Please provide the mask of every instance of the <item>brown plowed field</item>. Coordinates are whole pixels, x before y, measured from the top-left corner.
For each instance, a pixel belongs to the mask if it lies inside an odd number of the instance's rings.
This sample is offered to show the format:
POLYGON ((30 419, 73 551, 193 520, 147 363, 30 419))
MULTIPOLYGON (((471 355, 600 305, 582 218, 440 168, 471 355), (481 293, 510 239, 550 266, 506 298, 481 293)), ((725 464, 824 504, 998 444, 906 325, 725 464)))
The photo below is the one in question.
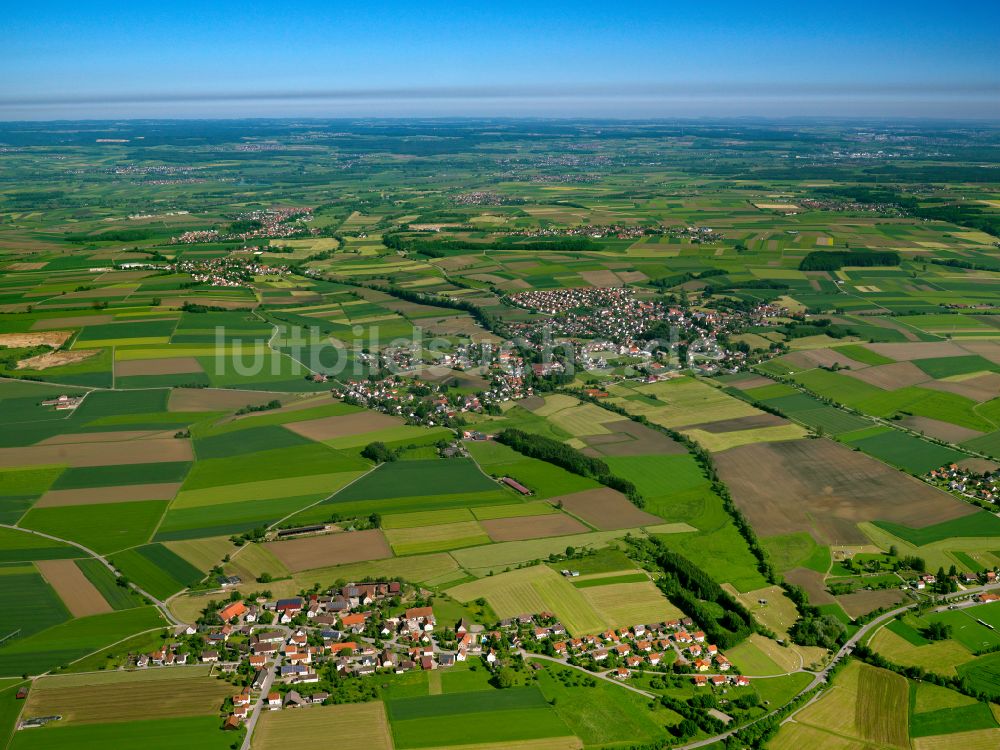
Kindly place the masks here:
POLYGON ((715 460, 722 480, 728 484, 735 502, 762 537, 806 531, 825 544, 867 544, 868 540, 856 525, 862 521, 885 520, 913 527, 923 527, 977 512, 975 508, 865 455, 828 440, 820 439, 753 444, 737 447, 716 455, 715 460))
POLYGON ((259 404, 266 403, 273 399, 288 400, 290 394, 275 392, 217 389, 175 389, 171 392, 168 404, 168 410, 173 412, 196 411, 222 411, 241 408, 249 404, 259 404))
POLYGON ((326 417, 318 419, 297 422, 286 425, 287 429, 311 440, 320 441, 353 435, 361 434, 394 427, 404 424, 404 419, 376 412, 366 411, 347 415, 326 417))
POLYGON ((156 436, 163 438, 172 437, 173 431, 152 430, 140 431, 124 431, 85 433, 69 433, 50 437, 36 444, 41 446, 70 444, 75 443, 104 443, 128 441, 146 439, 156 436))
POLYGON ((658 431, 630 420, 604 422, 604 428, 610 431, 618 439, 614 439, 607 435, 599 436, 589 436, 582 438, 591 448, 606 456, 625 456, 663 454, 668 455, 686 453, 686 449, 680 444, 658 431))
POLYGON ((835 364, 855 370, 861 370, 869 366, 852 359, 841 353, 828 349, 816 349, 796 351, 788 355, 784 359, 797 366, 809 369, 816 367, 831 367, 835 364))
POLYGON ((836 597, 836 601, 840 603, 845 612, 853 618, 865 615, 879 608, 888 608, 907 600, 905 595, 900 589, 871 590, 864 590, 836 597))
POLYGON ((80 617, 111 612, 112 608, 96 588, 83 574, 74 561, 68 560, 50 560, 38 561, 36 565, 43 576, 56 591, 74 617, 80 617))
POLYGON ((866 348, 897 361, 903 361, 927 358, 947 357, 968 355, 968 351, 956 344, 948 342, 914 342, 910 343, 881 343, 865 344, 866 348))
POLYGON ((203 372, 203 368, 195 357, 177 357, 173 358, 137 360, 126 360, 116 363, 115 368, 116 375, 122 377, 127 376, 160 375, 194 373, 203 372))
POLYGON ((46 465, 64 465, 76 467, 162 462, 177 462, 194 460, 189 440, 171 439, 155 439, 127 442, 105 442, 38 445, 20 448, 0 448, 0 467, 16 467, 46 465))
POLYGON ((343 532, 292 540, 266 543, 265 547, 279 559, 290 571, 294 572, 349 563, 389 558, 393 555, 385 536, 379 529, 353 532, 343 532))
POLYGON ((182 483, 158 483, 153 484, 124 485, 98 488, 51 490, 44 494, 33 507, 56 507, 116 503, 151 500, 173 500, 182 483))
POLYGON ((843 374, 880 388, 891 390, 923 383, 932 378, 910 362, 905 361, 857 370, 844 371, 843 374))
POLYGON ((923 386, 931 389, 953 393, 980 402, 995 398, 1000 391, 1000 374, 990 373, 959 381, 944 381, 938 380, 927 383, 923 386))
POLYGON ((564 514, 550 514, 541 516, 507 518, 481 521, 480 524, 494 542, 516 541, 546 537, 551 537, 589 532, 588 528, 575 519, 564 514))
POLYGON ((789 424, 787 420, 769 413, 753 415, 703 424, 696 424, 684 429, 701 429, 711 433, 721 433, 780 426, 789 424))
POLYGON ((981 432, 938 420, 925 417, 918 417, 908 416, 901 419, 899 423, 910 429, 918 431, 937 439, 955 443, 960 443, 981 436, 981 432))
POLYGON ((114 322, 114 316, 110 315, 94 315, 90 316, 71 316, 55 318, 50 318, 36 321, 32 326, 32 330, 49 330, 63 328, 74 328, 89 325, 98 325, 110 323, 114 322))
POLYGON ((806 568, 794 568, 783 574, 787 582, 800 587, 806 591, 810 604, 817 606, 836 602, 835 598, 826 590, 823 574, 806 568))
POLYGON ((556 506, 561 500, 563 508, 599 530, 613 530, 662 523, 662 519, 636 507, 621 493, 612 489, 603 487, 551 498, 549 502, 556 506))

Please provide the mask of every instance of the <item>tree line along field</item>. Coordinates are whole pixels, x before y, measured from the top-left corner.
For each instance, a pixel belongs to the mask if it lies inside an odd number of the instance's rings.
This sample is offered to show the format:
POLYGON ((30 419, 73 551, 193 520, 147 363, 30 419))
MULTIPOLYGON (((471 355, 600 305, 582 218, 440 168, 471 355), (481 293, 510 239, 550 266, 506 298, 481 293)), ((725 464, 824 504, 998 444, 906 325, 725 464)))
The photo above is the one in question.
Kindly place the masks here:
MULTIPOLYGON (((1000 337, 995 230, 1000 189, 977 165, 931 159, 941 146, 917 131, 906 162, 850 164, 822 154, 856 147, 859 134, 823 124, 802 125, 802 134, 770 125, 508 124, 499 139, 490 123, 399 123, 385 132, 360 122, 315 122, 310 149, 237 151, 236 144, 294 144, 298 134, 285 123, 159 124, 147 140, 139 123, 120 123, 128 143, 100 143, 76 128, 0 125, 11 181, 0 194, 0 525, 0 637, 0 677, 94 668, 117 641, 141 646, 168 624, 156 607, 118 580, 101 558, 187 623, 214 597, 216 566, 242 578, 241 594, 267 587, 279 597, 345 580, 394 576, 422 585, 450 613, 465 613, 481 597, 496 617, 552 610, 574 635, 684 615, 659 589, 656 576, 623 554, 625 537, 655 540, 689 559, 782 640, 800 611, 763 573, 756 545, 736 521, 714 478, 729 492, 779 577, 804 587, 811 602, 852 629, 871 610, 904 602, 900 589, 868 591, 843 566, 845 552, 922 557, 930 570, 1000 566, 1000 533, 992 516, 914 479, 945 463, 1000 459, 1000 337), (733 334, 762 365, 737 373, 643 381, 627 358, 489 414, 468 413, 466 427, 491 433, 510 428, 553 439, 603 463, 643 499, 493 441, 463 441, 464 457, 440 459, 436 445, 456 432, 335 400, 310 371, 343 363, 353 379, 381 378, 370 357, 395 337, 437 336, 453 351, 545 317, 509 303, 511 294, 623 287, 641 298, 702 312, 771 303, 823 325, 787 318, 733 334), (310 207, 301 237, 226 237, 249 212, 287 205, 310 207), (197 280, 194 269, 251 261, 269 266, 227 287, 197 280), (331 532, 289 540, 231 541, 266 528, 331 524, 331 532), (559 574, 567 547, 585 551, 572 582, 559 574), (377 466, 361 451, 377 440, 400 458, 377 466), (78 408, 64 411, 38 405, 59 394, 83 398, 78 408), (218 231, 209 241, 173 241, 187 231, 218 231), (261 359, 252 374, 230 366, 236 357, 261 359), (884 266, 850 265, 864 254, 894 261, 884 266), (510 476, 532 493, 525 498, 497 480, 510 476), (828 586, 846 580, 860 590, 833 596, 828 586), (298 349, 296 326, 318 335, 298 349), (580 399, 583 386, 608 396, 580 399)), ((376 703, 266 714, 253 739, 254 748, 315 741, 331 733, 379 747, 516 747, 539 750, 662 742, 681 717, 617 686, 571 687, 549 670, 493 715, 480 702, 509 700, 466 671, 440 675, 445 695, 385 695, 376 703)), ((851 664, 831 690, 781 729, 772 747, 843 742, 930 750, 958 734, 971 748, 995 738, 983 704, 955 702, 851 664)), ((11 747, 127 745, 138 736, 215 748, 231 742, 194 702, 170 709, 171 696, 148 693, 170 716, 150 717, 123 705, 128 683, 112 676, 104 702, 73 686, 60 701, 96 718, 15 735, 11 747)), ((988 630, 949 613, 950 640, 922 644, 924 622, 902 620, 873 638, 879 653, 990 686, 999 679, 988 630)), ((780 676, 824 653, 755 635, 734 648, 738 666, 780 676)), ((450 391, 470 396, 489 387, 488 374, 450 370, 450 391)), ((969 135, 943 129, 933 137, 957 145, 969 135)), ((785 701, 792 695, 762 684, 752 689, 785 701)))

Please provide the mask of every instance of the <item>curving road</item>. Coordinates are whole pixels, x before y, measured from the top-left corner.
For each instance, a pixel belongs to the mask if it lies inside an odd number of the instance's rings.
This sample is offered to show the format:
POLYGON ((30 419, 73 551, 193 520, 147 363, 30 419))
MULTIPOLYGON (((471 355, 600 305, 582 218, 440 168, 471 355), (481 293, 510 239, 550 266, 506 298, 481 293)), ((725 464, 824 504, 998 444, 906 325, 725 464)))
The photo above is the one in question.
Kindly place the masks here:
MULTIPOLYGON (((90 556, 97 559, 117 577, 120 573, 107 558, 79 543, 42 532, 7 524, 0 524, 0 527, 34 535, 75 547, 86 553, 90 556)), ((130 587, 154 603, 168 621, 175 626, 182 626, 186 624, 177 619, 170 611, 167 604, 154 596, 134 583, 129 582, 130 587)))

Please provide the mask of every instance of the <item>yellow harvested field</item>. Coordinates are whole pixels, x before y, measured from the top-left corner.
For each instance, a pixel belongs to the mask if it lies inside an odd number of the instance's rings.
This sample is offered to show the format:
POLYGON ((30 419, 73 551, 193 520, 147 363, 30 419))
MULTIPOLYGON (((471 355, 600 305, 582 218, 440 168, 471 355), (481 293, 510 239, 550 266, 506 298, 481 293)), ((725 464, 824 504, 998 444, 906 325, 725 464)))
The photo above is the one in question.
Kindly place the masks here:
POLYGON ((74 617, 80 617, 111 612, 112 608, 97 589, 85 576, 73 560, 40 560, 35 563, 42 575, 56 591, 74 617))
POLYGON ((566 409, 579 405, 582 402, 571 396, 563 394, 554 394, 543 397, 544 403, 536 408, 531 409, 535 414, 546 417, 566 409))
POLYGON ((865 742, 835 735, 812 726, 801 724, 794 719, 781 726, 780 732, 768 744, 769 750, 810 750, 814 749, 831 750, 870 750, 871 746, 865 742))
POLYGON ((290 572, 280 560, 267 548, 259 544, 247 544, 237 550, 236 554, 231 558, 231 562, 226 568, 227 572, 235 573, 245 580, 254 580, 266 571, 276 578, 287 576, 290 572))
POLYGON ((367 750, 394 750, 384 705, 380 700, 365 703, 318 706, 296 711, 265 712, 261 718, 252 739, 251 747, 255 750, 286 750, 290 747, 312 747, 327 746, 334 737, 338 747, 358 747, 367 750))
POLYGON ((445 592, 462 603, 484 597, 500 619, 522 614, 548 611, 554 613, 572 634, 579 635, 599 632, 607 627, 605 620, 596 612, 582 594, 583 590, 576 589, 564 577, 544 564, 516 570, 462 584, 445 592))
POLYGON ((752 204, 758 209, 767 210, 780 210, 795 211, 800 210, 798 205, 787 203, 756 203, 752 204))
POLYGON ((783 589, 776 585, 744 593, 739 592, 730 584, 726 583, 722 586, 730 595, 742 602, 758 622, 783 638, 787 638, 788 630, 798 617, 798 612, 794 604, 786 595, 783 589))
POLYGON ((868 645, 874 650, 889 660, 899 665, 921 667, 931 672, 945 676, 957 676, 956 666, 971 661, 974 657, 966 647, 954 640, 936 641, 926 645, 915 646, 883 626, 871 639, 868 645))
POLYGON ((648 582, 623 583, 586 587, 579 590, 590 605, 604 620, 609 627, 618 628, 682 618, 684 614, 666 598, 653 582, 648 582))
POLYGON ((119 679, 95 680, 88 684, 69 684, 56 682, 42 686, 50 678, 43 678, 30 693, 25 710, 29 715, 62 715, 61 724, 81 724, 130 721, 148 719, 151 705, 155 707, 156 717, 161 718, 217 714, 225 698, 235 692, 232 685, 214 677, 206 676, 203 671, 187 673, 185 666, 137 673, 141 675, 156 675, 160 672, 178 672, 175 679, 119 679))
POLYGON ((957 748, 964 750, 996 750, 1000 745, 1000 729, 994 728, 913 739, 913 750, 953 750, 957 748))
POLYGON ((909 748, 908 731, 908 683, 904 677, 857 662, 852 662, 835 678, 833 686, 818 700, 795 715, 795 721, 840 735, 872 743, 879 747, 909 748))
POLYGON ((744 445, 768 442, 778 442, 801 439, 808 434, 806 429, 797 424, 790 424, 755 429, 716 433, 700 429, 681 430, 684 434, 697 442, 708 451, 716 453, 744 445))
POLYGON ((472 520, 437 525, 408 528, 388 529, 383 533, 396 554, 422 553, 490 543, 490 539, 479 522, 472 520))
POLYGON ((617 388, 612 391, 615 396, 628 395, 635 392, 654 397, 663 405, 655 405, 615 398, 613 402, 625 408, 629 413, 644 414, 653 422, 662 426, 674 428, 757 415, 762 413, 751 405, 730 396, 719 389, 690 378, 680 378, 637 387, 633 390, 617 388))
POLYGON ((165 546, 200 570, 207 571, 221 562, 226 555, 231 555, 239 548, 231 542, 228 537, 215 537, 202 539, 164 542, 165 546))
POLYGON ((583 744, 579 738, 572 736, 568 737, 552 738, 495 743, 489 743, 454 745, 425 748, 421 750, 582 750, 583 744))

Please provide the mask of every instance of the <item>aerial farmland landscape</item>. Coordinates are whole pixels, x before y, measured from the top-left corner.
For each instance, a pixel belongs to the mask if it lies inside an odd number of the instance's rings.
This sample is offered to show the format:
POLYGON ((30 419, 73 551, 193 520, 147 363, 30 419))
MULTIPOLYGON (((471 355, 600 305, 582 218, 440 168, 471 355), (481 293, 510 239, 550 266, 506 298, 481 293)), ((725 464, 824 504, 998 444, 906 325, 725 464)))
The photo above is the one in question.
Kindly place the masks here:
MULTIPOLYGON (((1000 113, 995 80, 946 92, 917 78, 892 89, 906 43, 933 38, 928 21, 885 36, 863 86, 852 63, 836 86, 807 54, 800 80, 747 60, 771 96, 719 80, 692 94, 687 79, 609 89, 581 57, 555 63, 539 30, 511 48, 513 77, 529 64, 561 84, 505 84, 480 69, 512 31, 487 11, 462 14, 482 35, 479 49, 435 5, 427 19, 400 5, 386 30, 425 28, 440 15, 440 45, 418 37, 344 39, 344 55, 370 43, 383 62, 271 89, 263 72, 291 70, 292 52, 266 48, 251 62, 259 87, 235 87, 211 40, 171 10, 147 30, 142 7, 103 26, 78 10, 18 9, 3 57, 26 78, 0 85, 0 749, 276 750, 328 746, 399 750, 689 749, 983 750, 1000 747, 1000 113), (183 29, 195 35, 157 63, 145 47, 183 29), (83 38, 110 42, 127 27, 137 38, 84 53, 83 38), (34 37, 43 26, 68 46, 58 54, 34 37)), ((932 64, 956 80, 971 65, 1000 71, 998 52, 983 39, 997 13, 985 9, 958 20, 968 44, 928 42, 910 73, 932 64)), ((633 58, 661 31, 680 45, 717 11, 684 9, 669 29, 656 9, 643 7, 633 58)), ((612 10, 569 22, 581 39, 619 27, 612 10)), ((320 4, 290 24, 308 39, 336 21, 320 4)), ((734 7, 730 32, 780 34, 734 7)), ((247 39, 264 41, 257 8, 235 22, 247 39)), ((294 53, 317 63, 337 59, 317 42, 294 53)), ((525 6, 541 30, 557 18, 525 6)), ((845 14, 828 31, 852 39, 845 14)))

